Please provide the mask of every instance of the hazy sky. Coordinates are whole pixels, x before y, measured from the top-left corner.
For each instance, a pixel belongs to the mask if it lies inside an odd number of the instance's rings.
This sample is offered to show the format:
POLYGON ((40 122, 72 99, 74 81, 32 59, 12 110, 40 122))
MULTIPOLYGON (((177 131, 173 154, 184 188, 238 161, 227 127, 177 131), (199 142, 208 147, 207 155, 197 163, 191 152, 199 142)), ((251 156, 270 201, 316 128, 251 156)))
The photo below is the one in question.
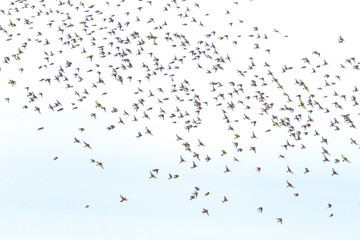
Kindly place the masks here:
POLYGON ((59 2, 1 1, 0 23, 2 30, 0 36, 0 110, 2 114, 0 122, 0 238, 10 240, 27 239, 188 239, 358 239, 360 221, 359 164, 359 107, 356 103, 359 74, 357 69, 360 35, 356 31, 359 20, 357 1, 285 1, 281 0, 227 1, 189 1, 104 1, 77 1, 59 2), (198 115, 195 102, 200 102, 202 109, 198 115), (356 129, 344 118, 348 114, 356 129), (186 141, 191 147, 191 152, 184 148, 186 141), (120 203, 120 195, 129 200, 120 203), (150 179, 150 171, 158 178, 150 179), (202 210, 207 208, 209 215, 203 214, 202 210), (198 197, 193 199, 196 186, 198 197), (102 162, 104 169, 95 163, 102 162), (180 163, 180 155, 186 162, 180 163), (311 172, 304 174, 306 167, 311 172), (288 187, 287 181, 295 187, 288 187))

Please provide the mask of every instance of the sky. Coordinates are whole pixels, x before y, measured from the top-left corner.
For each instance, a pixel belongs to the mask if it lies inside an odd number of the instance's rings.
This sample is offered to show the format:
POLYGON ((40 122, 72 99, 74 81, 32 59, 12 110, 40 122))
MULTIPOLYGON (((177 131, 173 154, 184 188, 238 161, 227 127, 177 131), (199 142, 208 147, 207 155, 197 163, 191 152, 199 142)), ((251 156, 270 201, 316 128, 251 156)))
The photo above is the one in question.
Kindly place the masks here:
POLYGON ((359 73, 354 67, 358 61, 360 35, 355 31, 358 22, 357 1, 285 1, 281 0, 225 1, 186 1, 80 1, 74 0, 69 2, 1 1, 0 6, 1 45, 0 82, 0 163, 0 238, 12 240, 25 239, 191 239, 277 239, 358 239, 360 219, 359 164, 359 108, 351 98, 357 96, 359 73), (301 133, 301 141, 292 137, 289 125, 301 133), (356 128, 344 120, 347 113, 356 128), (202 108, 198 114, 195 102, 200 102, 202 108), (186 142, 191 145, 191 152, 183 146, 186 142), (120 203, 120 195, 129 199, 120 203), (313 108, 308 102, 309 97, 313 99, 313 108), (281 119, 291 124, 281 125, 281 119), (181 156, 187 161, 180 164, 181 156), (307 167, 311 172, 303 174, 307 167), (195 192, 198 196, 190 201, 195 192), (249 148, 256 147, 256 153, 249 148), (284 109, 293 108, 293 112, 284 109))

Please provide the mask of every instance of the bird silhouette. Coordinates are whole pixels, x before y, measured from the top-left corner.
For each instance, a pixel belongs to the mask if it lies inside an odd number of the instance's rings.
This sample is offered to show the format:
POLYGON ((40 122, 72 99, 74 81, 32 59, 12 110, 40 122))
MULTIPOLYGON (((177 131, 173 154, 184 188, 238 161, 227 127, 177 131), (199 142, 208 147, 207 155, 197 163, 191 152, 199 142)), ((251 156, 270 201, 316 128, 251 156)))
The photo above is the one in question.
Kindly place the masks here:
POLYGON ((203 214, 207 214, 209 217, 209 214, 208 209, 203 208, 202 212, 203 214))
POLYGON ((129 201, 128 200, 127 198, 122 196, 121 194, 120 196, 121 200, 120 201, 121 203, 125 201, 129 201))
POLYGON ((153 178, 156 179, 157 179, 157 178, 150 170, 150 175, 149 179, 153 178))
POLYGON ((287 187, 294 188, 295 188, 291 183, 286 180, 287 184, 287 187))

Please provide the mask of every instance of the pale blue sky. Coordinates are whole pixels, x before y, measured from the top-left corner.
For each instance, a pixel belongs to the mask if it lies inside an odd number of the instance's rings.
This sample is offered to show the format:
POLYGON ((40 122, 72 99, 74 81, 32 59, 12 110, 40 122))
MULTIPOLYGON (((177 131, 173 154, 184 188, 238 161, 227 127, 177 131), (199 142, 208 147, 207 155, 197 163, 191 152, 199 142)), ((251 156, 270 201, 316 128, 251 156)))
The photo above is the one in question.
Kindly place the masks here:
POLYGON ((9 42, 6 34, 0 33, 1 62, 7 56, 11 57, 10 64, 0 63, 0 110, 2 114, 0 122, 0 239, 12 240, 75 239, 210 239, 357 239, 360 215, 359 170, 359 147, 351 144, 350 136, 359 142, 359 108, 351 103, 354 86, 358 86, 359 72, 344 60, 355 57, 358 62, 360 35, 355 31, 359 21, 356 1, 304 1, 262 0, 213 3, 199 0, 200 9, 190 1, 169 2, 168 11, 164 12, 165 2, 153 1, 151 8, 146 1, 125 1, 120 8, 115 6, 118 2, 109 1, 109 5, 95 1, 84 1, 85 8, 76 0, 72 7, 46 2, 46 9, 37 2, 34 10, 21 8, 23 4, 15 3, 22 15, 11 10, 11 16, 7 15, 10 1, 1 1, 0 25, 14 35, 9 42), (108 65, 120 66, 125 62, 113 57, 100 58, 98 46, 105 45, 105 51, 117 52, 107 44, 116 36, 107 33, 116 25, 101 20, 113 14, 115 22, 130 23, 123 33, 116 33, 123 39, 122 35, 137 31, 146 42, 144 48, 158 57, 166 69, 174 57, 186 56, 180 70, 174 70, 174 83, 164 73, 173 73, 165 70, 147 80, 145 69, 139 67, 143 62, 153 68, 152 58, 145 52, 141 58, 136 58, 137 40, 122 48, 131 48, 134 68, 118 72, 124 75, 124 86, 114 80, 108 65), (287 127, 272 126, 271 115, 289 117, 298 130, 306 121, 310 105, 306 110, 299 107, 299 92, 304 103, 312 92, 321 105, 330 109, 330 113, 319 112, 316 106, 311 116, 314 120, 307 136, 302 135, 302 142, 290 138, 287 127), (184 126, 184 121, 196 119, 194 104, 187 100, 194 96, 181 91, 171 93, 171 84, 181 85, 183 78, 187 80, 203 102, 208 102, 199 116, 203 120, 199 126, 188 133, 184 126), (199 70, 189 51, 198 47, 205 49, 201 41, 215 44, 223 59, 229 54, 232 63, 225 59, 224 70, 214 71, 212 62, 203 55, 198 63, 204 68, 199 70), (269 115, 259 115, 261 105, 254 97, 256 90, 263 91, 274 106, 269 115), (227 95, 225 100, 213 100, 218 94, 232 91, 231 82, 244 84, 244 93, 232 99, 227 95), (40 10, 44 13, 50 9, 68 12, 74 27, 67 28, 61 24, 66 15, 49 14, 41 17, 30 17, 40 10), (164 38, 166 32, 184 34, 191 44, 185 51, 180 43, 173 35, 174 43, 166 45, 164 38), (67 40, 67 33, 79 35, 83 40, 80 47, 73 49, 60 43, 59 36, 67 40), (79 24, 87 14, 92 14, 95 20, 87 24, 97 32, 88 37, 79 24), (268 69, 272 71, 293 101, 289 104, 268 74, 268 69), (192 151, 200 154, 200 162, 176 140, 176 133, 191 145, 192 151), (53 79, 60 66, 64 68, 69 81, 58 83, 53 79), (17 62, 12 56, 28 37, 32 39, 17 62), (244 78, 238 75, 236 69, 246 70, 251 63, 250 56, 257 67, 244 78), (225 109, 228 117, 239 121, 230 124, 236 131, 228 131, 221 108, 225 109), (171 113, 176 113, 176 106, 192 115, 182 118, 168 118, 171 113), (340 115, 348 113, 358 129, 349 128, 340 115), (146 101, 137 113, 131 105, 140 98, 146 101), (25 86, 40 98, 30 104, 25 86), (60 100, 64 111, 53 111, 47 108, 60 100), (330 152, 330 162, 323 163, 322 146, 330 152), (306 83, 311 93, 294 84, 296 78, 306 83), (154 46, 146 37, 151 33, 158 38, 159 46, 154 46), (340 132, 329 127, 335 116, 339 122, 340 132), (189 201, 195 186, 200 188, 198 199, 189 201), (211 92, 211 81, 223 83, 223 87, 211 92), (324 74, 332 75, 327 82, 336 82, 335 86, 325 87, 324 74), (304 56, 310 59, 312 66, 302 70, 304 56), (32 31, 23 25, 24 18, 34 22, 32 31), (151 169, 159 168, 157 179, 149 179, 151 169), (295 109, 294 113, 279 111, 284 104, 295 109), (351 162, 334 163, 343 153, 351 162), (98 69, 106 85, 97 82, 97 89, 90 87, 98 81, 98 69), (78 66, 84 80, 80 83, 74 74, 78 66), (282 147, 287 140, 297 148, 286 150, 282 147), (257 122, 256 127, 243 119, 245 114, 257 122), (238 106, 233 112, 226 106, 231 100, 238 106), (190 9, 188 19, 180 18, 178 14, 185 13, 186 7, 190 9), (234 149, 234 140, 245 150, 240 153, 234 149), (280 70, 285 65, 295 68, 284 74, 280 70), (262 81, 256 78, 254 74, 264 77, 268 86, 261 86, 262 81), (90 158, 102 162, 104 169, 90 162, 90 158), (167 112, 165 120, 159 119, 160 108, 167 112), (242 105, 236 101, 246 96, 252 97, 242 105), (106 113, 95 105, 96 100, 106 107, 106 113), (53 78, 50 85, 39 80, 47 77, 53 78), (45 52, 55 54, 47 64, 45 52), (303 120, 300 124, 293 117, 302 113, 303 120), (267 35, 268 39, 256 39, 256 33, 267 35), (73 68, 65 69, 66 60, 73 62, 73 68), (175 99, 175 95, 187 99, 179 104, 175 99), (168 180, 169 174, 178 174, 180 178, 168 180), (91 46, 91 36, 97 39, 97 46, 91 46), (75 91, 87 98, 81 103, 75 91), (165 20, 168 25, 161 30, 156 30, 165 20), (217 39, 225 34, 229 35, 229 41, 217 39), (249 85, 255 78, 258 84, 256 89, 249 85), (150 120, 142 117, 148 107, 150 120), (343 112, 334 106, 335 101, 342 105, 343 112), (328 145, 321 143, 321 137, 328 138, 328 145), (129 200, 120 204, 120 194, 129 200), (49 68, 39 71, 38 66, 45 64, 49 68), (326 59, 328 66, 316 68, 326 59), (204 143, 206 147, 198 147, 198 138, 204 143), (287 188, 287 181, 291 182, 296 189, 287 188), (153 136, 145 133, 146 127, 152 130, 153 136), (83 141, 90 143, 92 149, 84 147, 83 141), (58 30, 58 25, 65 29, 63 36, 58 30), (332 168, 336 169, 338 176, 331 176, 332 168), (206 38, 212 31, 216 31, 215 37, 206 38), (12 87, 8 80, 16 80, 16 86, 12 87), (204 208, 208 209, 210 216, 201 213, 204 208), (340 35, 346 40, 342 43, 337 43, 340 35), (35 106, 41 108, 41 114, 33 110, 35 106), (248 150, 252 146, 256 146, 257 153, 248 150), (313 51, 321 52, 321 57, 314 56, 313 51), (295 174, 286 173, 288 165, 295 174), (210 155, 212 160, 206 163, 205 156, 210 155), (145 93, 134 94, 140 87, 145 93), (283 224, 277 223, 276 218, 283 218, 283 224), (152 16, 156 23, 146 23, 152 16), (150 88, 153 93, 155 98, 148 97, 150 88), (180 154, 187 162, 180 164, 180 154), (94 54, 93 62, 85 57, 94 54), (101 32, 97 29, 105 26, 109 28, 101 32), (118 109, 118 113, 110 113, 113 107, 118 109), (254 43, 259 43, 260 49, 254 49, 254 43), (118 124, 120 116, 126 125, 118 124), (112 124, 116 127, 110 131, 106 129, 112 124), (239 133, 240 139, 234 139, 234 133, 239 133), (80 140, 82 144, 74 143, 74 137, 80 140), (304 174, 305 167, 310 168, 310 173, 304 174), (221 157, 223 148, 229 153, 221 157), (191 170, 193 161, 199 166, 191 170), (314 128, 321 135, 314 137, 314 128), (18 26, 9 27, 10 20, 18 26), (143 134, 142 138, 136 138, 139 131, 143 134), (54 19, 52 27, 45 25, 54 19), (244 110, 244 105, 249 105, 252 109, 244 110), (96 113, 97 119, 92 118, 90 113, 96 113), (302 143, 307 147, 303 150, 299 149, 302 143), (226 166, 232 171, 224 174, 226 166), (258 138, 250 138, 253 131, 258 138), (104 12, 99 17, 95 10, 104 12), (139 121, 132 122, 134 114, 139 121), (225 195, 229 202, 222 203, 225 195), (46 38, 51 42, 43 46, 46 38), (264 66, 265 61, 270 64, 270 68, 264 66), (340 99, 340 95, 346 95, 347 99, 340 99), (262 214, 256 210, 263 206, 262 214), (238 42, 236 46, 232 43, 233 38, 238 42), (279 158, 279 154, 285 155, 286 159, 279 158), (257 167, 261 167, 260 173, 255 172, 257 167), (133 75, 131 82, 125 78, 133 75), (41 39, 42 43, 35 43, 36 39, 41 39), (83 46, 87 52, 81 55, 83 46), (201 20, 204 27, 197 26, 201 20), (208 68, 214 73, 206 74, 208 68), (316 74, 311 73, 312 68, 316 69, 316 74), (165 93, 157 91, 160 86, 165 93), (101 68, 93 67, 98 62, 101 68), (341 70, 340 63, 347 67, 341 70), (85 88, 90 95, 83 94, 85 88), (126 110, 131 116, 123 115, 126 110), (235 156, 240 162, 232 161, 235 156), (73 85, 67 90, 66 84, 73 85), (193 16, 197 22, 191 22, 193 16), (333 96, 335 90, 339 96, 333 96))

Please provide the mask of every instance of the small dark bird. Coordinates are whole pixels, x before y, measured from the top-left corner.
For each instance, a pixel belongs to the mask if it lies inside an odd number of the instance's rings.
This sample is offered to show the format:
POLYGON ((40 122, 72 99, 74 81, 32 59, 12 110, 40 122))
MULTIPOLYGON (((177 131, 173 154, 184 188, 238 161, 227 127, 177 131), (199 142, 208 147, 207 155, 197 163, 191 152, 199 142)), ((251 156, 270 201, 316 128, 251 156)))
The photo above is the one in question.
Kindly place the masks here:
POLYGON ((202 213, 205 214, 207 214, 209 217, 208 209, 203 208, 203 209, 202 213))
POLYGON ((287 184, 287 188, 288 187, 294 188, 294 187, 291 183, 286 180, 287 184))
POLYGON ((333 167, 332 170, 332 174, 330 175, 335 176, 333 175, 338 175, 338 174, 334 169, 333 167))
POLYGON ((153 178, 157 179, 157 178, 150 170, 150 175, 149 179, 153 178))
POLYGON ((127 198, 122 196, 123 195, 120 195, 121 199, 120 202, 128 201, 128 199, 127 198))

